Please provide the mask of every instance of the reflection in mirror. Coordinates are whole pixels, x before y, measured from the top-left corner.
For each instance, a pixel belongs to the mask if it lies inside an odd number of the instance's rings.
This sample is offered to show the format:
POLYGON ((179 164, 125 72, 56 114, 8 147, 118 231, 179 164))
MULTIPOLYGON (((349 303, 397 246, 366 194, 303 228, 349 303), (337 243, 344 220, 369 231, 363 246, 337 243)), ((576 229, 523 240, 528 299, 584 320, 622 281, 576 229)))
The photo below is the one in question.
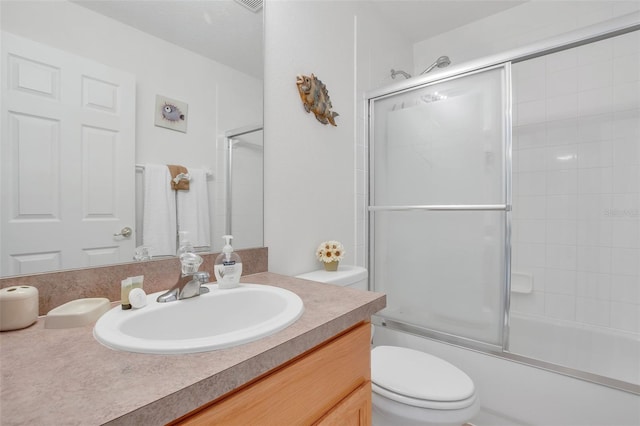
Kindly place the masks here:
MULTIPOLYGON (((0 2, 2 41, 2 112, 2 137, 0 165, 1 218, 0 277, 57 270, 97 266, 132 261, 136 247, 145 242, 143 234, 145 166, 170 164, 207 172, 204 197, 186 201, 189 210, 198 211, 196 205, 206 200, 209 210, 205 249, 219 252, 226 226, 227 131, 262 122, 262 11, 254 12, 231 0, 171 1, 7 1, 0 2), (175 116, 158 116, 158 107, 169 104, 182 110, 175 116)), ((242 228, 243 221, 236 218, 234 246, 238 249, 262 245, 262 154, 261 149, 245 149, 250 166, 243 165, 239 141, 233 175, 236 182, 250 183, 254 186, 235 203, 233 215, 242 217, 244 207, 261 218, 248 221, 247 230, 242 228), (243 169, 253 173, 248 177, 242 176, 243 169)), ((262 146, 262 131, 250 135, 252 146, 262 146)))
POLYGON ((232 235, 249 247, 255 247, 262 246, 263 224, 263 136, 263 128, 260 124, 229 130, 225 133, 226 143, 226 201, 225 234, 232 235))

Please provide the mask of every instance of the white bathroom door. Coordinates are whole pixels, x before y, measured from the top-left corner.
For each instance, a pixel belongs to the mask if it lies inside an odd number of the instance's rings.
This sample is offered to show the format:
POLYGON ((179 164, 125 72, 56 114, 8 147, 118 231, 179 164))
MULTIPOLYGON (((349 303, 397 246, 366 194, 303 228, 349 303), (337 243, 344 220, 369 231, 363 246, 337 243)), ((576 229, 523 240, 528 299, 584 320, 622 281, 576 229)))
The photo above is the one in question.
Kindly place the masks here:
POLYGON ((12 275, 108 264, 132 260, 136 236, 114 236, 126 227, 134 228, 135 188, 135 76, 65 52, 2 32, 2 140, 0 166, 1 223, 0 276, 12 275))

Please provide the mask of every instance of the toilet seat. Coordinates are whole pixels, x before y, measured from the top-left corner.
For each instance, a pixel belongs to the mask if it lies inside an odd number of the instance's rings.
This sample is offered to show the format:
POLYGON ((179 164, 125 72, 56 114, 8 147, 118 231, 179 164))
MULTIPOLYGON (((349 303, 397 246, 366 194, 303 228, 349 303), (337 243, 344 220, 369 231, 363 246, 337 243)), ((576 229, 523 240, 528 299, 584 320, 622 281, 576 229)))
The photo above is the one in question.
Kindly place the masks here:
POLYGON ((446 361, 432 355, 419 351, 406 348, 391 346, 377 346, 371 352, 372 389, 375 393, 397 402, 416 407, 444 410, 462 409, 473 405, 476 400, 475 388, 472 380, 461 370, 446 361))

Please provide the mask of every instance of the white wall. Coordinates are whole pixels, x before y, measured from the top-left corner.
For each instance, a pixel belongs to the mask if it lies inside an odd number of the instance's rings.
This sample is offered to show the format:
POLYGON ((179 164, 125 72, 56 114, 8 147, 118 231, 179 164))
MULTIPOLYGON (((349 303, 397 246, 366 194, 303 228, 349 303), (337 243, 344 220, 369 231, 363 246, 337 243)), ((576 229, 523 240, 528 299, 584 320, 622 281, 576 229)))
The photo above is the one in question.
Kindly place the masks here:
POLYGON ((137 85, 136 92, 136 163, 182 164, 188 167, 204 167, 213 170, 216 178, 210 182, 211 210, 214 214, 211 239, 219 249, 222 245, 224 206, 224 191, 223 134, 225 130, 262 122, 262 82, 219 63, 159 39, 69 2, 68 1, 2 1, 2 29, 47 45, 94 60, 108 66, 136 74, 137 85), (187 134, 154 126, 155 98, 157 94, 188 103, 187 134))
POLYGON ((411 66, 410 47, 382 25, 385 20, 375 17, 364 2, 300 1, 267 1, 265 7, 265 160, 265 245, 269 247, 269 269, 274 272, 293 275, 321 268, 314 251, 322 241, 332 239, 342 241, 347 255, 343 263, 365 265, 364 236, 365 168, 363 91, 390 78, 389 69, 411 66), (320 123, 303 109, 296 87, 296 75, 313 73, 325 83, 329 91, 334 111, 338 112, 337 127, 320 123))

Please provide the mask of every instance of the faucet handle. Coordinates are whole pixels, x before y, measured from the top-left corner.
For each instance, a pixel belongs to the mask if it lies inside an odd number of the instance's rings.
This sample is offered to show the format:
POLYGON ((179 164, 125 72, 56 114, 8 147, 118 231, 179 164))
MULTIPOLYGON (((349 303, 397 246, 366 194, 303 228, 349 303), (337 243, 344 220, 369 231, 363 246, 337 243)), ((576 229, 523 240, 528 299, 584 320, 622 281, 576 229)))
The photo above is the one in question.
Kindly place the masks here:
POLYGON ((200 286, 199 289, 199 295, 204 294, 210 292, 209 288, 201 286, 206 283, 210 282, 210 276, 209 272, 201 271, 199 272, 194 273, 193 278, 193 279, 198 281, 200 286))
POLYGON ((209 273, 204 271, 200 271, 193 274, 193 278, 199 281, 201 285, 210 282, 210 275, 209 273))

